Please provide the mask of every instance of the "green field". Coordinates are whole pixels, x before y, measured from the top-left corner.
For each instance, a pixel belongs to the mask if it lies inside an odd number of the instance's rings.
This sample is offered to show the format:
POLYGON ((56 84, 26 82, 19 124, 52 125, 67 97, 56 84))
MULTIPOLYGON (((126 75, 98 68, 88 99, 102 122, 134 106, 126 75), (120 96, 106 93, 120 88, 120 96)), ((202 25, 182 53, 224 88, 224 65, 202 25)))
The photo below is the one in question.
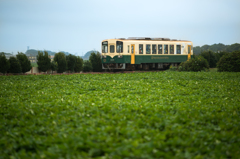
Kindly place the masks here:
POLYGON ((54 75, 0 76, 0 158, 105 158, 158 158, 239 158, 240 154, 240 73, 198 72, 165 72, 134 73, 124 74, 89 74, 67 75, 54 75))

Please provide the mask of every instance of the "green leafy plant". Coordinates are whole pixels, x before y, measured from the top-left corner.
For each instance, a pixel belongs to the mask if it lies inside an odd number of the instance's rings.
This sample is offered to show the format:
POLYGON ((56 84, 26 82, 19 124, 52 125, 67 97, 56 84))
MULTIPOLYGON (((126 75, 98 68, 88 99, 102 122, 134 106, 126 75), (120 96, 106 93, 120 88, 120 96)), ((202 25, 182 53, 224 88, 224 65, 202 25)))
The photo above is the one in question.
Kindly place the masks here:
POLYGON ((201 71, 208 71, 209 67, 207 60, 201 56, 197 56, 196 58, 192 58, 188 61, 181 63, 178 69, 180 71, 192 71, 196 72, 201 71))
POLYGON ((177 71, 178 67, 174 66, 171 65, 168 70, 169 71, 177 71))
POLYGON ((240 136, 240 127, 239 108, 240 72, 172 72, 162 71, 154 72, 118 74, 93 74, 18 76, 0 76, 0 115, 0 150, 1 158, 119 158, 239 158, 240 136))

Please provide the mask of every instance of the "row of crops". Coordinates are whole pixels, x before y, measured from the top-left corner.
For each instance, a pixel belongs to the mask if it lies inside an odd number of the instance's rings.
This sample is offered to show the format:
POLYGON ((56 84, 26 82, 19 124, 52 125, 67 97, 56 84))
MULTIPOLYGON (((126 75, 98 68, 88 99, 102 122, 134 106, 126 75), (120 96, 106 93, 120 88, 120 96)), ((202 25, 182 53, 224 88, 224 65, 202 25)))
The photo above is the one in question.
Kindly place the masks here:
POLYGON ((80 74, 74 75, 0 76, 0 124, 0 158, 238 158, 240 154, 240 73, 198 72, 146 72, 144 73, 120 74, 80 74))

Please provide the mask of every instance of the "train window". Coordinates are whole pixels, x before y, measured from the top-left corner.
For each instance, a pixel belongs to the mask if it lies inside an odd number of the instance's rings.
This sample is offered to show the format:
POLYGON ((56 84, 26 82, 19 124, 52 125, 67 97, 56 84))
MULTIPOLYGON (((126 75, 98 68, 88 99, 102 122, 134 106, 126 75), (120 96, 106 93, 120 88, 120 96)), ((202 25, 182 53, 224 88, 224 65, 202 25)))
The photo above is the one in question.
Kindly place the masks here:
POLYGON ((170 54, 174 54, 174 45, 170 45, 170 54))
POLYGON ((158 54, 162 54, 162 44, 160 45, 158 45, 158 54))
POLYGON ((119 41, 116 42, 117 49, 117 53, 123 53, 123 42, 119 41))
POLYGON ((102 41, 102 53, 108 53, 108 41, 104 41, 103 43, 102 41))
POLYGON ((148 44, 146 46, 146 54, 150 54, 151 52, 151 46, 152 45, 148 44))
POLYGON ((114 45, 110 45, 110 53, 114 53, 115 51, 115 49, 114 45))
POLYGON ((177 45, 177 54, 181 54, 181 45, 177 45))
POLYGON ((129 54, 130 47, 128 44, 128 52, 129 54))
POLYGON ((156 44, 153 44, 152 47, 152 54, 156 54, 156 44))
POLYGON ((139 44, 139 54, 143 54, 143 44, 139 44))
POLYGON ((164 45, 164 54, 168 54, 168 45, 164 45))

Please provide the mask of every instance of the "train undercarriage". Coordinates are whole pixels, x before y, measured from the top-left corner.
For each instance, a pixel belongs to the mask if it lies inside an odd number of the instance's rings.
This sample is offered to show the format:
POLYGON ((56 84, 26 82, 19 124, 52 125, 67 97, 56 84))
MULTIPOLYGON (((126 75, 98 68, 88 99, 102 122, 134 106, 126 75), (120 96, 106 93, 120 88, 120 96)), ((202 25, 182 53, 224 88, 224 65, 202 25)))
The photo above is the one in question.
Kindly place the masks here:
POLYGON ((111 71, 116 70, 133 70, 131 71, 136 70, 164 70, 168 69, 171 65, 175 67, 177 67, 181 64, 179 63, 149 63, 137 64, 121 63, 106 63, 102 64, 102 69, 111 71))

